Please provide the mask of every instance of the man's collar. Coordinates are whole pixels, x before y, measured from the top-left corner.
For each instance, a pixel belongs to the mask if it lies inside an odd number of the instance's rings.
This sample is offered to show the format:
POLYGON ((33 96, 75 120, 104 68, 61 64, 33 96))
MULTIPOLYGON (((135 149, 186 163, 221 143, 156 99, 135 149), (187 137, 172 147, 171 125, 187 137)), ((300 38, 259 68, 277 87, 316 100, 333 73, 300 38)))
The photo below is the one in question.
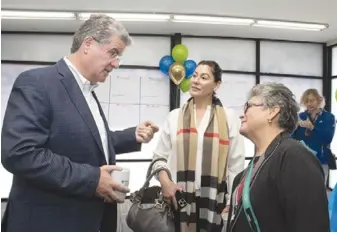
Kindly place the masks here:
POLYGON ((82 90, 89 89, 87 90, 92 90, 96 88, 98 86, 97 82, 96 84, 93 84, 82 75, 78 70, 71 62, 67 57, 64 57, 64 60, 65 62, 71 70, 72 70, 77 74, 75 78, 78 78, 80 82, 82 89, 82 90))

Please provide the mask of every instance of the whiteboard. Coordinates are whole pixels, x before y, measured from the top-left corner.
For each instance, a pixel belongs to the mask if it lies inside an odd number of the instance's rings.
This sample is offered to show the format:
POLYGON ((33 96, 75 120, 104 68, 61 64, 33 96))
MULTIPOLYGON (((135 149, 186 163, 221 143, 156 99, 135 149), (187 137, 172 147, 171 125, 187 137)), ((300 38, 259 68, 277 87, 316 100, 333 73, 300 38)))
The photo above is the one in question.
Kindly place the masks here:
MULTIPOLYGON (((8 99, 14 83, 19 74, 26 70, 35 68, 42 67, 41 65, 28 65, 10 64, 6 64, 2 63, 1 66, 1 124, 1 129, 5 112, 7 105, 8 99)), ((1 168, 0 172, 1 178, 1 188, 0 192, 1 198, 6 198, 8 197, 12 182, 12 174, 8 172, 3 167, 1 163, 1 168)))
POLYGON ((336 46, 332 48, 332 76, 337 76, 337 46, 336 46))
MULTIPOLYGON (((123 129, 127 127, 133 127, 145 120, 150 120, 161 126, 164 122, 169 112, 169 79, 163 75, 159 70, 133 69, 119 69, 112 72, 106 82, 99 85, 95 91, 102 107, 104 113, 108 121, 111 130, 123 129)), ((7 64, 2 64, 1 75, 1 125, 2 127, 3 118, 9 96, 14 82, 18 75, 22 72, 33 68, 42 67, 37 65, 7 64)), ((117 159, 151 159, 153 150, 158 140, 158 133, 151 142, 142 146, 142 152, 117 155, 117 159)), ((0 194, 2 198, 8 197, 12 181, 12 174, 8 173, 1 165, 1 174, 2 182, 0 194)), ((145 177, 145 170, 143 172, 145 177)))
MULTIPOLYGON (((318 79, 295 78, 287 77, 283 77, 265 76, 261 76, 260 79, 260 83, 275 82, 281 83, 283 84, 291 90, 295 96, 298 103, 299 103, 303 93, 308 89, 313 88, 317 89, 322 96, 323 87, 323 83, 322 80, 318 79)), ((303 110, 303 106, 301 106, 301 110, 303 110)))
MULTIPOLYGON (((238 117, 243 114, 244 105, 247 100, 247 96, 252 87, 255 86, 256 80, 254 75, 235 74, 231 74, 223 73, 222 76, 222 82, 218 90, 216 90, 217 95, 223 105, 234 110, 237 116, 238 117)), ((253 143, 249 140, 245 138, 245 157, 250 157, 254 156, 254 147, 253 143)), ((190 93, 184 93, 180 92, 180 106, 183 106, 190 97, 190 93)))
MULTIPOLYGON (((142 122, 148 120, 152 121, 161 127, 170 111, 169 103, 170 81, 168 77, 158 70, 134 69, 118 69, 111 73, 110 89, 110 93, 106 93, 110 96, 109 105, 109 126, 111 130, 120 130, 129 127, 135 126, 142 122)), ((153 154, 152 153, 158 141, 158 134, 156 134, 154 139, 150 142, 142 145, 141 152, 136 152, 116 155, 116 159, 152 159, 153 154)))
POLYGON ((281 42, 262 41, 260 45, 260 60, 261 66, 260 71, 264 73, 294 74, 302 75, 323 76, 322 65, 322 58, 323 54, 322 52, 323 46, 317 44, 281 42))
POLYGON ((6 64, 1 64, 1 127, 2 129, 2 125, 3 119, 7 105, 8 99, 14 83, 19 74, 27 70, 36 68, 40 67, 44 67, 40 65, 26 65, 12 64, 8 64, 4 63, 6 64))

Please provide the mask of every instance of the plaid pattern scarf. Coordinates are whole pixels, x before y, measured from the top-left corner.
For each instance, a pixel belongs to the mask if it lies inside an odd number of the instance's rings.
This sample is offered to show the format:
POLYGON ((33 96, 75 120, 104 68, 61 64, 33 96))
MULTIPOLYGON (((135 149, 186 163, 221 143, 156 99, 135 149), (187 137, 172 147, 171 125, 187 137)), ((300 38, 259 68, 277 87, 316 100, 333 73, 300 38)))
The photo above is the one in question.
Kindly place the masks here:
POLYGON ((177 184, 182 186, 184 191, 186 201, 188 205, 180 211, 181 231, 196 231, 196 222, 198 221, 201 231, 211 231, 215 229, 221 231, 222 222, 221 213, 225 206, 225 193, 227 189, 226 176, 227 158, 229 147, 229 135, 226 114, 219 99, 214 98, 211 110, 210 119, 205 133, 203 142, 200 201, 199 219, 196 219, 195 171, 196 167, 196 160, 198 137, 194 114, 194 101, 192 97, 183 107, 179 115, 177 135, 178 162, 177 167, 177 184))

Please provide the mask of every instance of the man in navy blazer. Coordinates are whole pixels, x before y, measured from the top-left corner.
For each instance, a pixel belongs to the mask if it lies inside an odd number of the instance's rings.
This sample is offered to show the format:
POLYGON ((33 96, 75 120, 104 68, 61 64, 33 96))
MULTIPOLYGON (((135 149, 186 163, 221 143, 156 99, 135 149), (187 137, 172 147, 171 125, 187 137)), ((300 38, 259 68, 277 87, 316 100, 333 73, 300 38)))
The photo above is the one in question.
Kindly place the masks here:
POLYGON ((2 224, 2 231, 116 231, 118 197, 114 191, 129 192, 127 188, 110 177, 112 170, 121 169, 115 166, 115 154, 139 151, 142 143, 149 142, 158 130, 157 126, 150 122, 143 123, 136 127, 114 132, 109 130, 108 124, 94 91, 99 82, 104 82, 110 72, 119 66, 119 60, 124 50, 132 41, 124 26, 108 16, 95 15, 83 23, 74 35, 70 56, 63 58, 53 66, 31 70, 21 73, 13 85, 3 123, 1 142, 1 160, 4 167, 14 175, 8 203, 2 224))

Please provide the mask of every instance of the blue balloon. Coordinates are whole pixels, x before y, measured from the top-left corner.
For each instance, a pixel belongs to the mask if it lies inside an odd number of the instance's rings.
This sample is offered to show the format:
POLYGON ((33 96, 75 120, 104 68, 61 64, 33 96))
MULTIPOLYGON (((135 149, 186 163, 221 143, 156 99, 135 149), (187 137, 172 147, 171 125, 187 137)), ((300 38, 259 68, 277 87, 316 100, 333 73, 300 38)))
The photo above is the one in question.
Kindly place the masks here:
POLYGON ((162 57, 159 63, 159 67, 162 72, 168 75, 169 74, 169 70, 170 66, 174 63, 174 59, 169 55, 165 55, 167 56, 162 57))
POLYGON ((197 66, 196 62, 192 60, 187 60, 184 62, 184 66, 186 71, 186 77, 189 78, 192 76, 197 66))

